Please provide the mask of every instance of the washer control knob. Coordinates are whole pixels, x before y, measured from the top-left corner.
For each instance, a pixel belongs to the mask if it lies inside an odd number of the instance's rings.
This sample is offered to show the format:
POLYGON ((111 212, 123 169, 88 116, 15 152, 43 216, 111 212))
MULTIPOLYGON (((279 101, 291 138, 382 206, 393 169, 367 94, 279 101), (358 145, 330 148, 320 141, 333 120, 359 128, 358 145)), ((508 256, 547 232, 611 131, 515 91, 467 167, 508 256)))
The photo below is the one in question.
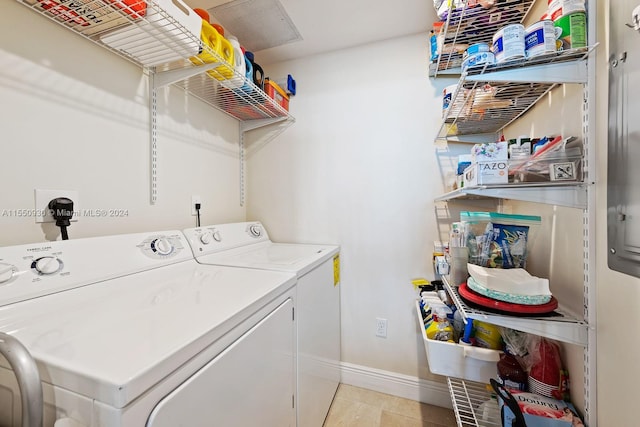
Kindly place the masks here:
POLYGON ((249 230, 250 234, 254 237, 260 237, 262 234, 262 230, 261 226, 257 224, 254 224, 249 226, 249 230))
POLYGON ((207 245, 211 243, 211 242, 214 238, 214 234, 212 231, 208 230, 201 234, 200 236, 200 240, 202 244, 207 245))
POLYGON ((17 270, 18 269, 14 266, 9 264, 4 263, 0 263, 0 284, 3 283, 7 282, 13 278, 14 274, 17 270))
POLYGON ((217 230, 216 230, 212 233, 213 239, 217 242, 221 242, 222 239, 219 231, 217 230))
POLYGON ((154 239, 151 243, 151 249, 156 253, 160 255, 168 255, 172 253, 174 249, 173 245, 168 239, 164 237, 154 239))
POLYGON ((53 274, 57 272, 61 269, 62 263, 58 258, 51 256, 46 256, 38 259, 33 263, 32 267, 40 274, 45 275, 49 275, 53 274))

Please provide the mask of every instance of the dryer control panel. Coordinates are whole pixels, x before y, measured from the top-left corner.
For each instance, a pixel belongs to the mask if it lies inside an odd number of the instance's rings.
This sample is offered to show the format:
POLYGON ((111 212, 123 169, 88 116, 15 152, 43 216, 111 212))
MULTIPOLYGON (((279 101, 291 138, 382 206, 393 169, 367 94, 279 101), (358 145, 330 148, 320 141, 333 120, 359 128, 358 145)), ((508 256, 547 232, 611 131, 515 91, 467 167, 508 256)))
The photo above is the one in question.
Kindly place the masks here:
POLYGON ((213 225, 188 229, 183 231, 186 237, 195 257, 199 256, 228 250, 265 241, 269 241, 269 237, 265 228, 260 222, 255 221, 251 222, 233 223, 213 225))

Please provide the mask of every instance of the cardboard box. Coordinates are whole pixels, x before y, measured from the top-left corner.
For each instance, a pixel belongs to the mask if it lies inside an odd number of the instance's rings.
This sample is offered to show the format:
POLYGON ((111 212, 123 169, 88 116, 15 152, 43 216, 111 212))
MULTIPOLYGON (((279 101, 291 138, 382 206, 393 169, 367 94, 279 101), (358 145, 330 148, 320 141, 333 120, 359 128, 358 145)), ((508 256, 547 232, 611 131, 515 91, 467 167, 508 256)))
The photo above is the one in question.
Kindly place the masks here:
POLYGON ((490 184, 504 184, 508 183, 509 164, 507 160, 497 160, 495 161, 485 161, 473 163, 464 171, 464 187, 469 187, 490 184))
POLYGON ((146 9, 146 2, 142 0, 78 0, 74 1, 64 0, 27 0, 28 4, 33 5, 44 11, 46 15, 53 16, 58 21, 64 22, 68 27, 84 35, 89 36, 128 24, 130 20, 123 16, 117 9, 125 11, 133 20, 145 15, 146 9))
POLYGON ((478 144, 474 145, 471 151, 471 162, 476 162, 487 161, 508 160, 508 147, 506 141, 497 142, 478 144))
MULTIPOLYGON (((545 397, 534 393, 523 392, 514 390, 509 390, 510 396, 506 399, 513 399, 517 405, 519 411, 526 424, 527 427, 573 427, 580 426, 584 427, 583 423, 572 404, 564 401, 545 397)), ((512 423, 517 417, 512 410, 510 405, 506 404, 501 395, 499 399, 500 408, 505 410, 502 413, 502 422, 504 426, 518 425, 512 423)))

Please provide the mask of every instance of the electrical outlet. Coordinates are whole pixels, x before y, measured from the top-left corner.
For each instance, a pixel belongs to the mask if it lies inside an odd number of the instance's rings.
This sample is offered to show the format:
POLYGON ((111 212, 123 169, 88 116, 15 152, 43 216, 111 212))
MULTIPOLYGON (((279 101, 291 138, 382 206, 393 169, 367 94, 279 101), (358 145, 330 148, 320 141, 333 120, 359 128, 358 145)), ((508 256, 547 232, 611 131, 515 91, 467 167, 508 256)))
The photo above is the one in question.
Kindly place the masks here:
POLYGON ((73 202, 73 206, 74 214, 71 220, 73 222, 78 220, 80 210, 79 207, 79 199, 78 192, 73 190, 52 190, 34 189, 35 208, 34 211, 35 222, 38 223, 55 222, 55 219, 51 215, 49 211, 48 205, 50 201, 56 198, 63 197, 70 198, 73 202))
POLYGON ((201 203, 201 199, 199 195, 192 195, 191 198, 191 215, 193 216, 197 215, 197 212, 195 207, 196 203, 201 203))
POLYGON ((387 336, 387 319, 380 318, 376 318, 376 336, 386 338, 387 336))

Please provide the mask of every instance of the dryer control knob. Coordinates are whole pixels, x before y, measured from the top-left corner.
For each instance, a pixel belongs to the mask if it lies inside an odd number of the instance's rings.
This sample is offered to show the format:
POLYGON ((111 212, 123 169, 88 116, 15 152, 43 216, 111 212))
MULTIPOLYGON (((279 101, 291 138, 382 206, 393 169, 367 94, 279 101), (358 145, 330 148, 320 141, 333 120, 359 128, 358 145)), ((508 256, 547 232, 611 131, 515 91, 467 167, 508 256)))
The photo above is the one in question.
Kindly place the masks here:
POLYGON ((156 239, 151 242, 151 249, 156 253, 160 255, 168 255, 172 253, 174 248, 171 242, 166 238, 162 237, 156 239))
POLYGON ((60 270, 62 265, 61 261, 57 258, 52 256, 46 256, 36 260, 32 265, 32 266, 39 274, 46 275, 54 274, 60 270))
POLYGON ((200 240, 202 244, 207 245, 214 239, 214 233, 211 231, 205 231, 204 233, 200 235, 200 240))
POLYGON ((4 263, 0 263, 0 284, 3 283, 7 282, 13 278, 15 272, 17 272, 17 268, 15 266, 8 264, 4 263))
POLYGON ((260 225, 254 224, 250 226, 249 225, 249 230, 250 234, 254 237, 260 237, 262 234, 262 229, 260 225))

